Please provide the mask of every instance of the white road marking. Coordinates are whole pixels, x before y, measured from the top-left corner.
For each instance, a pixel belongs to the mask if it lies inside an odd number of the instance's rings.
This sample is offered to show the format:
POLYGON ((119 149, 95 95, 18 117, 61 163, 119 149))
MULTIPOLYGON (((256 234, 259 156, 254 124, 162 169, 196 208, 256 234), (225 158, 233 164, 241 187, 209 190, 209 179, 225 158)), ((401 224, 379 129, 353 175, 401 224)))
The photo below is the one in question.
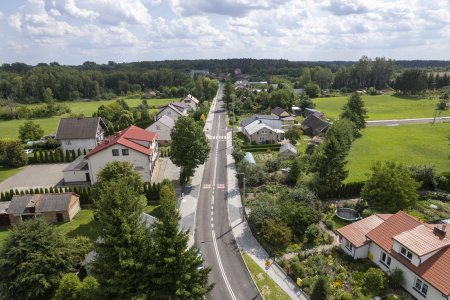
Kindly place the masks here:
POLYGON ((212 234, 214 247, 218 261, 219 267, 221 272, 223 276, 227 287, 233 300, 237 300, 236 296, 235 296, 230 284, 229 283, 222 265, 220 257, 218 250, 215 234, 214 230, 212 230, 212 234))

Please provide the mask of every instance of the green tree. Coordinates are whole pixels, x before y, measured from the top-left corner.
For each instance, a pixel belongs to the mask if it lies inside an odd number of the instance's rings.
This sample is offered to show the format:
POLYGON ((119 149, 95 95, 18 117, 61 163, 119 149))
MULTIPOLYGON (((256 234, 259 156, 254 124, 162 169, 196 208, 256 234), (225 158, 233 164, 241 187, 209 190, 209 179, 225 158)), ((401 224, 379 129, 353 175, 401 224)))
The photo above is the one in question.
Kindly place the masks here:
POLYGON ((202 267, 203 261, 198 251, 195 247, 188 248, 188 231, 180 231, 179 224, 181 217, 176 207, 176 196, 172 184, 163 184, 160 192, 161 216, 156 223, 153 237, 155 242, 155 251, 152 255, 155 262, 155 272, 149 280, 153 283, 154 289, 147 295, 151 298, 176 299, 202 299, 214 287, 208 283, 208 273, 211 271, 209 267, 202 267))
POLYGON ((171 132, 171 136, 172 142, 170 156, 173 163, 178 166, 183 168, 183 169, 180 175, 180 181, 183 185, 193 174, 195 169, 206 161, 209 155, 210 146, 201 126, 189 117, 180 117, 175 124, 175 125, 171 132))
POLYGON ((330 292, 329 284, 327 278, 323 276, 320 276, 316 282, 312 291, 310 297, 311 300, 327 300, 329 296, 330 292))
POLYGON ((30 141, 34 141, 38 140, 43 136, 44 132, 40 125, 36 124, 32 121, 25 121, 23 125, 19 126, 19 137, 22 142, 30 141))
POLYGON ((271 219, 267 219, 263 225, 261 231, 262 236, 267 243, 272 249, 277 254, 281 253, 290 243, 292 239, 292 233, 290 228, 284 224, 275 220, 271 219))
POLYGON ((366 182, 361 192, 361 196, 368 204, 371 208, 377 211, 382 212, 394 213, 400 210, 413 206, 418 199, 418 195, 417 190, 421 185, 413 178, 411 173, 408 168, 399 163, 388 161, 383 164, 379 162, 375 163, 371 168, 372 172, 371 176, 366 182))
POLYGON ((28 157, 25 153, 23 145, 19 140, 2 139, 0 142, 0 165, 8 167, 18 167, 26 165, 28 162, 28 157))
POLYGON ((371 267, 365 273, 363 277, 363 285, 366 292, 368 294, 375 296, 381 295, 384 291, 386 287, 386 276, 384 272, 380 269, 371 267))
POLYGON ((60 232, 58 228, 45 222, 45 220, 39 218, 23 222, 18 225, 13 227, 0 252, 0 288, 2 292, 0 297, 3 299, 35 299, 49 294, 53 288, 57 286, 63 274, 76 271, 87 253, 85 245, 79 249, 75 243, 68 239, 60 232))
POLYGON ((288 126, 290 127, 285 131, 285 138, 289 140, 294 146, 300 138, 302 133, 300 129, 297 126, 293 125, 292 126, 288 126))
POLYGON ((315 104, 308 95, 304 94, 302 94, 302 95, 299 102, 299 109, 300 107, 301 111, 305 111, 306 108, 310 108, 314 109, 316 105, 315 104))
POLYGON ((320 94, 320 88, 318 85, 311 82, 307 84, 306 84, 304 88, 305 93, 308 97, 313 98, 317 98, 320 94))
POLYGON ((64 275, 61 279, 58 287, 55 293, 53 300, 92 300, 97 299, 98 295, 98 289, 99 285, 95 278, 91 276, 85 277, 82 282, 77 275, 73 273, 69 273, 64 275))
POLYGON ((280 88, 270 93, 270 106, 273 107, 281 107, 290 110, 293 104, 294 100, 294 95, 292 89, 288 88, 280 88))
POLYGON ((232 95, 234 91, 234 89, 231 80, 227 80, 224 86, 223 95, 223 101, 228 105, 231 103, 232 99, 232 95))
POLYGON ((364 106, 364 103, 361 97, 358 93, 353 93, 349 98, 347 103, 344 105, 343 110, 341 114, 341 118, 345 118, 351 121, 354 125, 354 137, 360 136, 360 130, 366 127, 366 120, 367 116, 366 113, 367 111, 364 106))
MULTIPOLYGON (((100 285, 102 294, 107 298, 126 299, 141 295, 143 286, 142 275, 145 269, 142 259, 146 238, 146 229, 140 218, 146 203, 145 197, 141 195, 142 185, 139 175, 134 171, 130 171, 130 165, 126 163, 115 162, 107 165, 99 174, 98 181, 94 187, 93 196, 93 202, 95 206, 95 217, 101 228, 100 235, 102 240, 95 245, 96 255, 92 270, 100 285), (110 173, 114 170, 119 170, 116 174, 110 173), (122 174, 129 174, 129 177, 122 174), (136 186, 141 187, 136 190, 136 186)), ((151 266, 151 260, 146 263, 151 266)))

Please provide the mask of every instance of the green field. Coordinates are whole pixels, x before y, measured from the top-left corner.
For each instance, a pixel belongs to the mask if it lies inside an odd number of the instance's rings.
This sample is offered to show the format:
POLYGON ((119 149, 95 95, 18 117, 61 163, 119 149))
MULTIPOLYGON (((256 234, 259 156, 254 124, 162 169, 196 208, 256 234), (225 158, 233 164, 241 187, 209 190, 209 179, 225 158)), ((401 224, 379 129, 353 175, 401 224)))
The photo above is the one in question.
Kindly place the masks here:
MULTIPOLYGON (((116 100, 104 100, 102 101, 83 101, 63 102, 71 108, 71 114, 82 114, 85 116, 92 116, 99 106, 111 103, 116 100)), ((0 121, 0 138, 18 138, 19 126, 28 120, 21 119, 23 120, 16 120, 0 121)), ((40 124, 44 131, 44 134, 48 134, 55 133, 60 119, 62 117, 68 117, 70 114, 49 118, 33 119, 33 122, 40 124)), ((179 100, 178 98, 170 98, 168 99, 148 99, 147 102, 149 106, 161 106, 179 100)), ((137 107, 142 101, 141 99, 134 98, 125 100, 130 107, 137 107)))
POLYGON ((287 300, 291 298, 270 278, 263 269, 259 267, 247 253, 243 252, 242 255, 254 281, 255 281, 264 299, 269 300, 277 300, 281 299, 282 300, 286 299, 287 300))
POLYGON ((393 126, 368 127, 362 131, 363 136, 355 140, 347 158, 348 162, 347 167, 349 171, 349 175, 345 182, 353 182, 367 179, 370 170, 370 166, 376 161, 396 160, 407 165, 413 165, 423 164, 435 166, 438 174, 442 172, 450 170, 450 162, 449 158, 450 150, 449 142, 450 127, 450 123, 437 123, 433 125, 429 124, 416 124, 393 126))
MULTIPOLYGON (((404 119, 409 118, 419 118, 434 117, 435 113, 435 108, 438 101, 437 99, 432 100, 401 97, 397 97, 390 95, 379 95, 377 96, 364 96, 362 97, 368 112, 368 120, 404 119)), ((344 96, 340 97, 319 98, 312 100, 316 105, 316 109, 324 113, 327 118, 336 119, 340 114, 343 106, 348 100, 348 96, 344 96)), ((448 110, 443 112, 440 116, 450 116, 450 110, 448 110)))

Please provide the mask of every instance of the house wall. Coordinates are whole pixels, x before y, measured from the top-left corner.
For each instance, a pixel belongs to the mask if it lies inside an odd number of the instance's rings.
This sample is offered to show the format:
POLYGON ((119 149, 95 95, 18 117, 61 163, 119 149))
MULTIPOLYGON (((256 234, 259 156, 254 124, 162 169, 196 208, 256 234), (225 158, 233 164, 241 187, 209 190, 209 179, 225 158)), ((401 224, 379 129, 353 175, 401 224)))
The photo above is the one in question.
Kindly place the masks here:
POLYGON ((426 299, 439 300, 448 299, 447 297, 443 296, 441 292, 440 292, 431 285, 421 278, 421 280, 428 285, 428 291, 426 297, 424 297, 413 288, 415 286, 415 282, 418 277, 415 273, 391 256, 391 264, 388 268, 380 262, 382 252, 383 251, 390 255, 376 244, 372 242, 369 250, 373 257, 373 262, 378 265, 381 269, 389 274, 397 268, 402 270, 404 279, 403 288, 407 291, 413 296, 417 299, 426 299))
POLYGON ((175 121, 181 116, 180 114, 173 109, 167 106, 163 110, 158 113, 157 118, 158 119, 165 115, 171 118, 175 121))
POLYGON ((352 250, 349 250, 346 246, 347 239, 343 238, 345 237, 340 236, 340 246, 343 251, 347 254, 353 257, 354 255, 355 247, 354 249, 354 246, 352 250))
POLYGON ((287 120, 281 119, 281 122, 282 126, 290 126, 295 125, 295 120, 287 120))
POLYGON ((368 256, 368 252, 370 247, 370 243, 369 243, 357 248, 355 248, 354 258, 357 259, 367 258, 368 256))
POLYGON ((86 182, 86 174, 89 174, 89 170, 79 170, 75 171, 64 171, 63 174, 64 182, 68 183, 79 182, 86 182))
POLYGON ((190 110, 195 111, 197 108, 197 106, 195 102, 190 99, 184 99, 181 101, 180 102, 188 104, 190 106, 190 110))
POLYGON ((21 216, 19 215, 15 216, 17 215, 13 215, 11 214, 9 215, 10 223, 11 225, 15 225, 20 223, 21 221, 21 216))
MULTIPOLYGON (((419 256, 414 253, 411 250, 412 256, 411 263, 416 266, 419 266, 420 262, 420 260, 419 256)), ((400 250, 402 246, 400 243, 395 240, 393 242, 392 250, 400 254, 400 250)), ((403 246, 404 248, 408 249, 407 247, 403 246)))
POLYGON ((72 196, 69 206, 68 215, 67 213, 68 221, 71 221, 76 214, 81 210, 79 198, 77 197, 72 196))
POLYGON ((161 144, 167 144, 172 142, 170 134, 171 132, 171 128, 157 121, 145 129, 147 130, 145 131, 155 132, 157 133, 159 137, 157 141, 161 144), (157 126, 159 126, 159 129, 157 129, 157 126))
POLYGON ((141 153, 118 144, 116 144, 101 151, 89 157, 88 158, 89 170, 91 179, 91 183, 95 183, 97 180, 97 175, 100 170, 109 162, 116 161, 123 161, 132 163, 135 167, 135 170, 141 175, 143 182, 150 182, 151 178, 151 171, 150 167, 153 160, 156 159, 157 153, 156 153, 151 157, 141 153), (119 156, 112 156, 112 149, 119 149, 119 156), (122 154, 122 149, 129 149, 129 156, 123 156, 122 154))
POLYGON ((79 149, 83 150, 84 148, 87 151, 96 147, 97 143, 95 138, 90 138, 92 139, 79 139, 61 140, 61 146, 63 150, 64 154, 66 150, 70 150, 69 151, 73 150, 77 151, 79 149), (70 145, 65 144, 69 140, 70 144, 70 145))
POLYGON ((258 144, 261 144, 266 142, 267 141, 272 142, 276 142, 281 140, 282 139, 282 135, 281 133, 279 134, 270 130, 266 128, 262 129, 261 129, 253 134, 254 135, 249 135, 245 130, 245 135, 249 138, 250 142, 254 142, 258 144), (269 133, 265 134, 262 134, 262 131, 266 131, 269 133))

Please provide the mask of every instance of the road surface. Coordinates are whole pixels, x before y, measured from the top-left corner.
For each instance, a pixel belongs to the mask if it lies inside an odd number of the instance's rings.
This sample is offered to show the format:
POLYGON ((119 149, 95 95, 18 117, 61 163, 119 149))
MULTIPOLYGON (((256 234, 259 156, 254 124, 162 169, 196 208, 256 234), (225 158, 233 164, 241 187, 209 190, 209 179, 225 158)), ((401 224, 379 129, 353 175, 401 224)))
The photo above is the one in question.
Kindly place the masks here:
POLYGON ((450 122, 450 117, 436 117, 436 119, 432 118, 425 118, 405 119, 383 120, 366 121, 366 125, 369 126, 394 126, 402 124, 412 124, 429 123, 433 123, 433 119, 436 123, 450 122))
POLYGON ((217 300, 223 299, 229 300, 262 299, 251 278, 241 256, 229 224, 226 193, 227 182, 226 163, 226 133, 227 133, 224 104, 221 100, 221 86, 217 98, 212 128, 210 134, 210 141, 211 149, 209 158, 205 165, 198 201, 196 222, 195 243, 202 252, 205 260, 205 265, 213 267, 209 276, 211 282, 215 282, 215 287, 207 298, 217 300))

